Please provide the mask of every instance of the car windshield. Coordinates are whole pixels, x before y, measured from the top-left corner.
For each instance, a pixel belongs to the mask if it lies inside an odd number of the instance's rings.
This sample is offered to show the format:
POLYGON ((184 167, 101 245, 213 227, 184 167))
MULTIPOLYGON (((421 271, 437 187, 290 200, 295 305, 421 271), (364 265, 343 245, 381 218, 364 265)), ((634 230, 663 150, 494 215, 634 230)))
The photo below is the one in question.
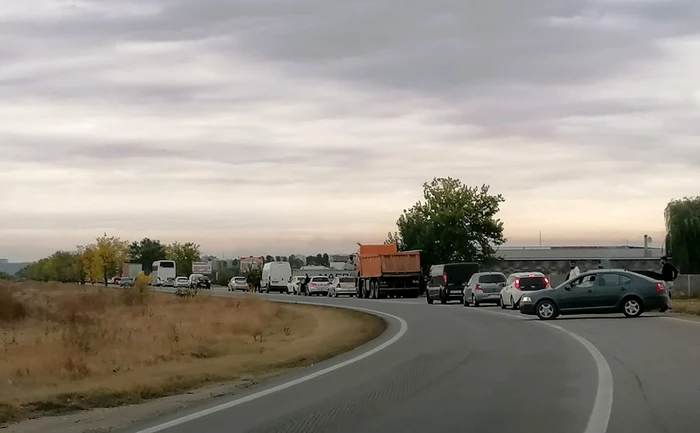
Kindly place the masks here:
POLYGON ((479 283, 485 283, 483 284, 494 283, 499 283, 507 281, 504 275, 496 274, 492 274, 490 275, 481 275, 479 278, 479 283))
POLYGON ((339 279, 339 282, 344 283, 354 283, 354 278, 350 277, 343 277, 339 279))
POLYGON ((234 280, 235 282, 240 283, 244 283, 246 282, 246 278, 244 277, 236 277, 234 280))

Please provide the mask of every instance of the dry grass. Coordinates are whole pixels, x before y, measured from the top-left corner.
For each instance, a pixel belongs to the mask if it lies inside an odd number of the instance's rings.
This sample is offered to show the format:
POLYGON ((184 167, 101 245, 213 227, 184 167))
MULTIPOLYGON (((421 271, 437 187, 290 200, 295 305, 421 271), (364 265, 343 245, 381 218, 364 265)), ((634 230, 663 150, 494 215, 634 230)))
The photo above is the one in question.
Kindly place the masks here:
POLYGON ((673 307, 672 310, 675 313, 687 314, 700 316, 700 299, 696 298, 686 298, 676 299, 675 296, 672 302, 673 307))
POLYGON ((166 395, 208 383, 253 376, 326 359, 378 336, 386 327, 382 319, 346 310, 273 303, 252 297, 218 298, 207 296, 185 299, 162 293, 153 293, 142 285, 129 289, 121 290, 52 283, 16 283, 0 281, 0 422, 14 421, 29 417, 97 407, 109 407, 166 395))

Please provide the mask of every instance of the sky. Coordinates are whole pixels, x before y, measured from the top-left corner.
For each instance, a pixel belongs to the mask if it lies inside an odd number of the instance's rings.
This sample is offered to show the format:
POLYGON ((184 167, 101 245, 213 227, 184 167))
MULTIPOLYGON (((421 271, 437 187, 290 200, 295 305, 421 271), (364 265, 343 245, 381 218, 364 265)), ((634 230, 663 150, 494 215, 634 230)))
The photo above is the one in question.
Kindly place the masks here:
POLYGON ((206 253, 221 255, 275 254, 353 251, 357 242, 382 242, 402 211, 421 198, 421 184, 435 177, 453 176, 472 186, 485 183, 506 199, 499 214, 511 245, 544 244, 640 244, 646 232, 660 245, 664 230, 663 209, 670 199, 696 194, 700 176, 700 3, 696 0, 430 0, 73 0, 2 0, 0 22, 0 257, 27 261, 92 241, 104 232, 128 239, 152 238, 198 242, 206 253))

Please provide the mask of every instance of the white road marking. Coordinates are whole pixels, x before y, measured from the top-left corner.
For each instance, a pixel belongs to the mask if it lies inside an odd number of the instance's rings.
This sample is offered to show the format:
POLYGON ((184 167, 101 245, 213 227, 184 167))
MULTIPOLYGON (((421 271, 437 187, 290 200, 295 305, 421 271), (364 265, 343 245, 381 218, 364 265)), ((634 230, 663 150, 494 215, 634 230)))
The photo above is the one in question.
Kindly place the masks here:
MULTIPOLYGON (((613 404, 613 376, 609 365, 602 354, 591 342, 577 334, 561 327, 545 321, 538 320, 536 323, 542 324, 558 330, 568 335, 576 340, 586 348, 595 361, 598 376, 597 389, 593 408, 589 417, 586 428, 583 433, 606 433, 608 426, 613 404)), ((509 317, 522 320, 526 318, 511 314, 474 308, 470 308, 469 310, 509 317)))
POLYGON ((296 302, 300 304, 317 305, 344 308, 365 312, 381 316, 385 316, 400 322, 400 327, 399 332, 390 339, 378 346, 368 351, 342 362, 313 373, 255 393, 244 397, 240 398, 206 409, 148 428, 139 431, 136 433, 156 433, 188 422, 197 419, 258 399, 308 381, 324 375, 362 360, 387 348, 404 336, 408 329, 408 324, 403 318, 383 312, 370 309, 332 304, 301 302, 296 302))
POLYGON ((681 322, 688 323, 696 325, 700 325, 700 321, 698 321, 686 319, 676 317, 672 317, 658 316, 660 317, 667 320, 681 322))

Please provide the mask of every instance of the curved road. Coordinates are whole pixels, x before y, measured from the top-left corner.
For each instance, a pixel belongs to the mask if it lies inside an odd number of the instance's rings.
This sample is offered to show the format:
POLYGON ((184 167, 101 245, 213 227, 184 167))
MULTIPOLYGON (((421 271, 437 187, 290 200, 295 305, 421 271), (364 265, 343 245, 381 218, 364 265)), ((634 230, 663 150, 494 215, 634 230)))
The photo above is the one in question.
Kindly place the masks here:
POLYGON ((290 300, 367 308, 386 314, 390 326, 382 337, 350 353, 286 375, 228 397, 122 431, 126 433, 387 433, 391 432, 564 433, 699 433, 700 429, 700 322, 676 320, 649 313, 637 319, 625 319, 620 316, 566 317, 547 323, 496 307, 465 308, 458 304, 428 306, 424 299, 396 300, 372 300, 315 298, 269 295, 271 299, 290 300), (375 352, 362 357, 369 350, 375 352))

